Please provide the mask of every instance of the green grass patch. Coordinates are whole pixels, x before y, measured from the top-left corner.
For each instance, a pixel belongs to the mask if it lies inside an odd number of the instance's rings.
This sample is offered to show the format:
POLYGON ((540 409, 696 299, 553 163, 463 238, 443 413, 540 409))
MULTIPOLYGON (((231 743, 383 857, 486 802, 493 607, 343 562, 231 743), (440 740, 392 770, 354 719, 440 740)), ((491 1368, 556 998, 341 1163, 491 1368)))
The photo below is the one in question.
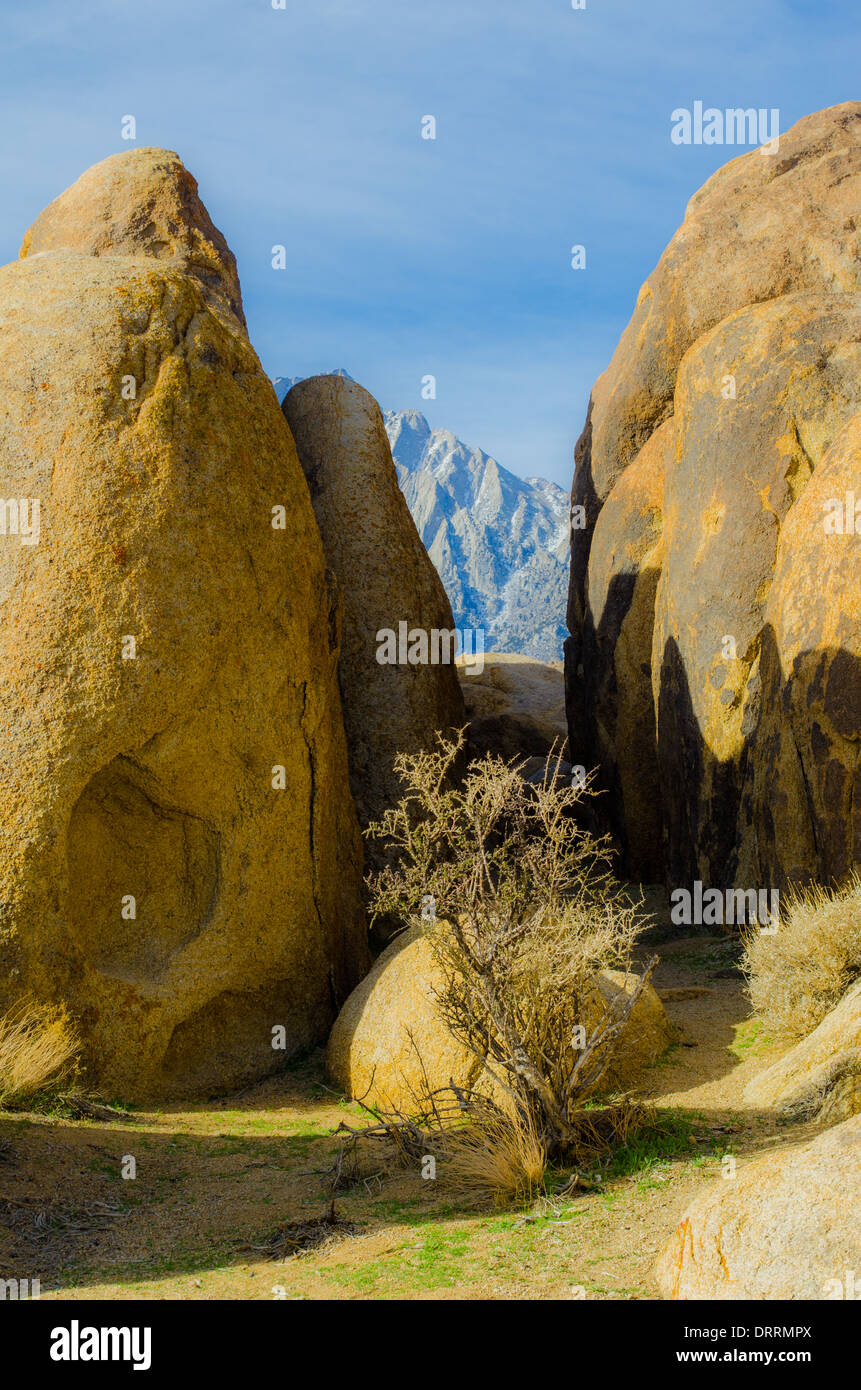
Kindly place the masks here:
POLYGON ((653 1120, 629 1139, 626 1143, 615 1148, 602 1172, 605 1179, 648 1174, 660 1163, 682 1156, 689 1157, 699 1118, 691 1112, 679 1110, 663 1110, 656 1113, 653 1120))
POLYGON ((773 1040, 767 1033, 761 1019, 753 1018, 736 1025, 734 1041, 730 1044, 728 1050, 742 1061, 751 1056, 756 1057, 767 1051, 772 1044, 773 1040))
POLYGON ((724 939, 705 940, 702 948, 672 956, 673 963, 696 974, 727 969, 735 969, 739 967, 743 952, 742 942, 737 936, 724 939))

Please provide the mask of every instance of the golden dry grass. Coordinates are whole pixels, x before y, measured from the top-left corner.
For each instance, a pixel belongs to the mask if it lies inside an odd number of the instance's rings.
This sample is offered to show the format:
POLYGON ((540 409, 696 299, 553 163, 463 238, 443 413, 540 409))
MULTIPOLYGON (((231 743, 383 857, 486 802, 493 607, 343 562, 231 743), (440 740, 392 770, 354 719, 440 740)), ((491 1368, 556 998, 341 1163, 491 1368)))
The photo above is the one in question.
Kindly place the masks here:
POLYGON ((10 1109, 21 1105, 49 1087, 58 1084, 69 1074, 80 1048, 79 1041, 65 1016, 48 1007, 30 1004, 0 1019, 0 1107, 10 1109))
POLYGON ((442 1157, 444 1182, 457 1200, 480 1203, 490 1202, 499 1208, 531 1202, 542 1192, 548 1157, 533 1124, 521 1117, 500 1113, 490 1118, 485 1118, 435 1137, 436 1146, 442 1157))
POLYGON ((833 890, 817 885, 788 894, 783 901, 779 929, 775 935, 750 933, 745 942, 745 970, 750 998, 770 1037, 788 1045, 810 1034, 861 973, 861 876, 855 871, 844 884, 833 890))

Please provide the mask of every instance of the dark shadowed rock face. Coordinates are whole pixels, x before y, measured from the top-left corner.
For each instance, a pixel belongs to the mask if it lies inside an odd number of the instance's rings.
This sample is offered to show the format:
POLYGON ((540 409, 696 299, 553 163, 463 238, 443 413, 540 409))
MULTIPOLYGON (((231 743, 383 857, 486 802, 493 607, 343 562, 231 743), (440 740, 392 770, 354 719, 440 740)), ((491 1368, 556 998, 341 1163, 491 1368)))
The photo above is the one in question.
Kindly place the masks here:
MULTIPOLYGON (((440 579, 424 547, 400 489, 380 409, 371 395, 355 382, 340 376, 320 376, 301 381, 286 394, 282 407, 297 446, 326 553, 343 595, 343 630, 339 674, 349 753, 351 783, 361 825, 367 825, 400 799, 403 789, 393 767, 396 755, 436 747, 435 732, 449 733, 467 722, 454 662, 455 648, 440 636, 454 631, 451 609, 440 579), (437 661, 379 661, 383 632, 398 633, 426 633, 429 658, 434 656, 434 633, 438 634, 437 661)), ((373 842, 368 848, 373 863, 377 847, 373 842)))
POLYGON ((861 737, 861 507, 856 515, 854 532, 824 529, 837 501, 847 521, 846 498, 861 504, 861 415, 854 415, 836 437, 781 531, 765 615, 761 671, 761 719, 756 738, 762 753, 747 762, 742 806, 746 836, 744 842, 753 870, 762 879, 839 879, 861 860, 861 737))
POLYGON ((807 493, 839 435, 861 406, 861 104, 849 103, 804 119, 783 136, 776 156, 753 151, 718 171, 689 203, 686 219, 640 294, 636 310, 609 367, 594 388, 586 426, 576 449, 572 502, 585 510, 586 527, 573 530, 566 688, 573 760, 601 766, 611 820, 632 872, 648 878, 664 869, 675 885, 697 877, 716 885, 824 875, 859 858, 851 791, 857 778, 861 708, 857 696, 858 601, 843 586, 857 564, 858 534, 828 540, 807 493), (786 660, 771 608, 794 588, 793 633, 803 611, 812 646, 786 660), (814 762, 841 808, 835 815, 805 779, 814 762), (816 640, 814 614, 834 603, 840 630, 816 640), (830 715, 816 712, 819 688, 827 686, 830 715))
POLYGON ((656 593, 664 556, 663 519, 664 478, 675 448, 675 421, 669 420, 658 428, 614 488, 598 518, 589 559, 590 622, 584 633, 583 685, 586 740, 577 763, 591 764, 593 749, 599 759, 604 787, 610 792, 609 803, 612 829, 625 850, 631 875, 650 882, 660 878, 663 852, 660 785, 651 680, 651 655, 656 593))

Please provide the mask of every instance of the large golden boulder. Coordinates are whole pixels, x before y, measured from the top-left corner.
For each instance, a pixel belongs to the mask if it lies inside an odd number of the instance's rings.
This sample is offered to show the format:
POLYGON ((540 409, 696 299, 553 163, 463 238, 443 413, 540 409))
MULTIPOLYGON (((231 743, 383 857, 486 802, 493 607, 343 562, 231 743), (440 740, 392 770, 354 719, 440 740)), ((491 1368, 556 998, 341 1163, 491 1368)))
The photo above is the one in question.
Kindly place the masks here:
MULTIPOLYGON (((672 881, 782 886, 799 872, 825 880, 850 868, 854 835, 850 793, 844 800, 845 819, 827 838, 840 837, 844 852, 825 852, 825 798, 810 799, 796 778, 782 826, 788 834, 766 834, 760 851, 744 787, 762 786, 779 754, 771 728, 786 728, 786 695, 792 690, 791 723, 810 772, 827 728, 813 702, 823 660, 830 688, 815 697, 842 710, 846 737, 821 748, 822 763, 841 763, 850 789, 858 774, 857 740, 861 727, 856 654, 861 636, 858 592, 842 587, 861 549, 857 535, 827 539, 819 468, 833 475, 830 447, 861 404, 861 293, 793 294, 739 311, 697 341, 683 359, 676 386, 676 447, 663 484, 663 562, 656 597, 651 667, 669 874, 672 881), (796 652, 777 653, 770 612, 780 553, 782 586, 791 586, 792 623, 802 622, 811 647, 804 654, 805 669, 793 668, 796 652), (802 828, 820 846, 800 863, 793 842, 802 828), (719 384, 728 371, 734 376, 738 399, 723 399, 719 384), (763 681, 763 668, 778 655, 784 679, 763 681), (831 622, 836 639, 829 653, 826 630, 831 622)), ((848 479, 849 457, 841 472, 848 479)))
POLYGON ((851 1272, 858 1271, 859 1249, 857 1214, 861 1191, 861 1115, 830 1129, 811 1142, 780 1150, 747 1162, 739 1161, 735 1177, 714 1177, 709 1188, 691 1205, 659 1258, 655 1272, 663 1297, 675 1300, 819 1300, 842 1297, 851 1272))
POLYGON ((757 1074, 746 1086, 745 1099, 751 1105, 764 1109, 776 1109, 783 1118, 835 1123, 861 1113, 861 981, 858 981, 812 1032, 757 1074))
MULTIPOLYGON (((445 981, 426 933, 417 925, 398 936, 380 955, 369 975, 354 990, 335 1023, 328 1045, 328 1069, 333 1081, 348 1095, 362 1100, 371 1107, 409 1112, 416 1098, 431 1090, 447 1087, 452 1079, 458 1087, 472 1087, 499 1096, 499 1089, 484 1071, 483 1063, 452 1037, 440 1014, 436 999, 445 981)), ((665 1050, 675 1034, 655 990, 646 985, 622 1033, 616 1057, 601 1084, 613 1089, 625 1089, 640 1079, 645 1068, 665 1050)), ((589 1037, 620 990, 629 995, 638 980, 634 974, 607 970, 597 975, 584 1024, 589 1037)))
POLYGON ((144 258, 184 271, 198 282, 210 309, 246 327, 235 257, 221 232, 214 226, 199 196, 197 182, 173 151, 144 146, 108 157, 90 168, 42 211, 25 235, 19 254, 22 258, 65 247, 90 256, 144 258))
MULTIPOLYGON (((215 1091, 261 1076, 321 1037, 368 962, 360 895, 361 847, 347 782, 346 751, 337 690, 338 607, 295 449, 273 392, 236 314, 229 310, 230 262, 220 281, 209 258, 205 277, 135 236, 95 242, 80 229, 85 211, 95 226, 103 182, 97 168, 39 219, 21 260, 0 270, 0 378, 3 398, 2 493, 40 507, 37 543, 20 531, 0 536, 0 904, 0 1011, 28 996, 65 1004, 82 1031, 88 1075, 105 1093, 133 1097, 215 1091), (65 205, 84 210, 75 219, 60 215, 65 205)), ((184 234, 178 224, 191 181, 175 157, 158 150, 107 161, 106 227, 122 208, 132 227, 143 167, 155 184, 140 213, 170 206, 167 232, 195 248, 202 212, 184 234)))
POLYGON ((443 984, 443 974, 435 962, 428 939, 419 926, 401 934, 384 949, 369 973, 354 990, 337 1018, 328 1043, 327 1064, 330 1077, 346 1094, 374 1108, 410 1112, 428 1089, 447 1087, 452 1079, 460 1087, 475 1086, 482 1072, 483 1064, 451 1036, 438 1013, 435 996, 443 984))
POLYGON ((571 762, 598 767, 603 807, 632 876, 684 885, 781 887, 794 878, 829 880, 859 860, 859 833, 855 819, 861 699, 857 566, 859 527, 853 523, 836 543, 823 543, 823 488, 811 482, 824 467, 831 497, 845 497, 858 456, 852 438, 843 439, 841 461, 828 453, 861 404, 861 103, 851 101, 805 118, 781 135, 776 150, 752 150, 716 172, 690 201, 684 221, 646 282, 608 368, 596 383, 575 455, 566 680, 571 762))

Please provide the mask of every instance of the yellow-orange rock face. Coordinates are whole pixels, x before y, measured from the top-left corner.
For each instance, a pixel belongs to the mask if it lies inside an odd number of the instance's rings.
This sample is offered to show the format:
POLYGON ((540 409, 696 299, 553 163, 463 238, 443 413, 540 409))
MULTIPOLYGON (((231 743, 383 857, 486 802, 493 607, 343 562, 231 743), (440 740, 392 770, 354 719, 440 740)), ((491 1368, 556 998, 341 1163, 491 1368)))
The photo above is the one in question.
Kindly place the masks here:
POLYGON ((856 1214, 861 1193, 861 1115, 831 1128, 811 1142, 738 1164, 734 1179, 713 1178, 709 1189, 692 1204, 657 1262, 656 1273, 662 1296, 675 1300, 821 1300, 843 1296, 848 1271, 857 1271, 860 1249, 856 1214))
MULTIPOLYGON (((777 885, 797 876, 830 879, 839 861, 843 873, 851 864, 854 830, 850 803, 841 826, 832 825, 830 853, 825 854, 824 818, 832 815, 821 799, 812 803, 797 780, 778 836, 754 832, 744 785, 771 782, 776 745, 768 729, 775 720, 782 725, 783 686, 763 681, 763 661, 769 662, 775 634, 768 613, 781 548, 785 580, 807 614, 830 612, 842 628, 830 697, 847 706, 848 740, 834 742, 829 757, 840 762, 850 788, 857 777, 861 701, 851 711, 859 637, 857 588, 843 588, 854 555, 857 572, 861 536, 842 536, 842 546, 831 543, 808 492, 843 426, 861 406, 861 293, 787 295, 733 314, 695 344, 683 359, 675 391, 677 448, 664 486, 664 556, 656 603, 651 669, 668 848, 667 865, 672 881, 777 885), (800 834, 820 845, 803 863, 792 845, 800 834), (723 398, 720 385, 727 373, 734 377, 737 399, 723 398), (804 575, 800 555, 810 557, 804 575)), ((812 669, 795 693, 795 731, 803 744, 820 746, 810 689, 812 669)), ((811 625, 811 669, 825 652, 811 625)), ((799 680, 790 659, 784 666, 789 683, 799 680)))
POLYGON ((146 147, 111 156, 90 168, 69 188, 46 207, 26 233, 19 254, 23 258, 52 250, 69 249, 91 256, 145 257, 185 271, 196 280, 213 311, 245 325, 236 259, 199 198, 197 182, 173 151, 146 147))
MULTIPOLYGON (((360 899, 361 847, 347 783, 346 750, 336 685, 337 603, 301 470, 273 391, 236 317, 211 307, 196 275, 156 258, 125 256, 126 243, 97 256, 61 249, 32 254, 0 271, 0 374, 3 402, 2 497, 39 499, 39 543, 17 534, 0 535, 0 807, 0 1010, 27 995, 67 1004, 83 1034, 90 1077, 107 1093, 132 1097, 216 1091, 274 1070, 290 1053, 325 1037, 332 1017, 368 963, 360 899), (273 506, 286 507, 285 529, 273 529, 273 506)), ((130 190, 137 190, 138 156, 132 156, 130 190)))
POLYGON ((784 1118, 822 1121, 831 1124, 861 1113, 861 981, 857 981, 815 1029, 755 1076, 745 1088, 745 1100, 751 1105, 765 1109, 775 1108, 784 1118))

